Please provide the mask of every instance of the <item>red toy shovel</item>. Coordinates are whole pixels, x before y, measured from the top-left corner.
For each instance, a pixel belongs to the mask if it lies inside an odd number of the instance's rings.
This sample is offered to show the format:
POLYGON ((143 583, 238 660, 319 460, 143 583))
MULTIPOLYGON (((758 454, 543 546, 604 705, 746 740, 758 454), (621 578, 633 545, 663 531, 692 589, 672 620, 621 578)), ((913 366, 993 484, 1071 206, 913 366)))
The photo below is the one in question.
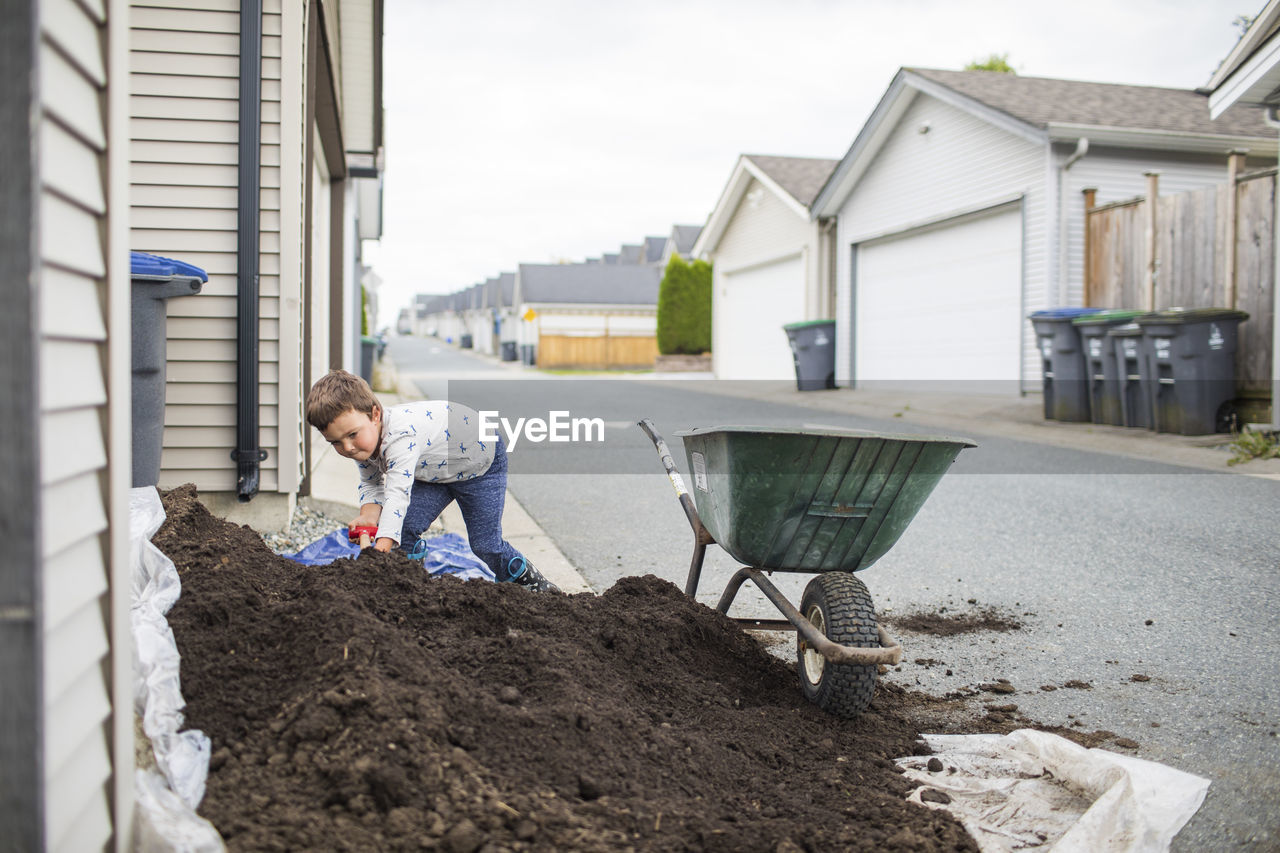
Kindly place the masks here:
POLYGON ((356 526, 348 528, 349 541, 354 541, 359 540, 359 544, 361 549, 367 548, 371 545, 378 528, 375 526, 356 526))

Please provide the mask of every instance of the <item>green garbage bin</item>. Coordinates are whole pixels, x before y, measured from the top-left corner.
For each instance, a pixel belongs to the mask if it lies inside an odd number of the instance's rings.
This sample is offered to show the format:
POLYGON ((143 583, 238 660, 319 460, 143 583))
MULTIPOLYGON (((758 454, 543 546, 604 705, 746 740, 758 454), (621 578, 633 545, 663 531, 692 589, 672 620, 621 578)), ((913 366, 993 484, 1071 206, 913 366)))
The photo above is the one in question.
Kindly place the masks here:
POLYGON ((131 255, 131 355, 132 487, 156 486, 159 478, 163 436, 166 381, 167 345, 167 300, 175 297, 198 294, 208 277, 204 270, 186 263, 148 253, 133 251, 131 255))
POLYGON ((1081 340, 1073 321, 1079 317, 1096 313, 1102 309, 1077 307, 1062 307, 1034 312, 1027 317, 1033 325, 1042 359, 1044 418, 1067 422, 1089 422, 1090 415, 1086 366, 1081 349, 1081 340))
POLYGON ((1250 317, 1246 312, 1216 308, 1193 309, 1172 308, 1136 319, 1145 337, 1152 398, 1153 428, 1160 432, 1197 435, 1228 431, 1230 427, 1229 404, 1235 397, 1235 360, 1239 324, 1250 317))
POLYGON ((1116 357, 1116 348, 1107 334, 1112 328, 1132 321, 1147 312, 1132 310, 1105 310, 1075 318, 1072 322, 1080 336, 1082 350, 1086 363, 1086 382, 1091 423, 1121 426, 1124 422, 1121 400, 1119 367, 1116 357))
POLYGON ((835 320, 815 320, 784 325, 792 353, 798 389, 802 391, 831 389, 836 387, 834 375, 835 369, 835 320))

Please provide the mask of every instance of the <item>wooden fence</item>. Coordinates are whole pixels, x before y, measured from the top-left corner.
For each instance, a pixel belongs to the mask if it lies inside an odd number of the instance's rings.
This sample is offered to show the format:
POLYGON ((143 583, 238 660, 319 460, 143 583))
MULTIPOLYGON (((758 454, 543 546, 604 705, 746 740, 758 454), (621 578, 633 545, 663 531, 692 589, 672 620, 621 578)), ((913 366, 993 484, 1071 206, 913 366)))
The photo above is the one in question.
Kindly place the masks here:
POLYGON ((1249 396, 1268 396, 1273 331, 1275 168, 1239 174, 1233 162, 1228 184, 1160 197, 1155 176, 1150 176, 1147 196, 1100 206, 1092 206, 1092 191, 1086 191, 1085 266, 1085 306, 1147 310, 1169 308, 1238 308, 1251 316, 1239 326, 1237 373, 1241 392, 1249 396), (1154 211, 1147 200, 1155 197, 1154 211))
POLYGON ((536 357, 538 366, 544 368, 581 369, 652 369, 658 352, 655 335, 621 335, 579 336, 542 334, 539 339, 536 357))

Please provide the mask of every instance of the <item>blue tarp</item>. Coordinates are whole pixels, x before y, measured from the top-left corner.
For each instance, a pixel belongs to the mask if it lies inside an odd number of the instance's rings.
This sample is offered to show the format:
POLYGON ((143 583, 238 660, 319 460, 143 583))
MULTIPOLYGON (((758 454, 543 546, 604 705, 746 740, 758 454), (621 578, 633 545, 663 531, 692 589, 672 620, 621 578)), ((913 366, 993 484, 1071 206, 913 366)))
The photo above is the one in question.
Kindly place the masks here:
MULTIPOLYGON (((465 580, 474 579, 495 580, 493 573, 471 550, 466 540, 457 533, 447 533, 442 535, 420 540, 410 558, 422 560, 425 570, 431 575, 451 574, 465 580)), ((313 542, 297 552, 281 555, 297 562, 308 565, 323 565, 342 558, 354 558, 359 552, 359 544, 349 540, 345 529, 339 529, 313 542)))

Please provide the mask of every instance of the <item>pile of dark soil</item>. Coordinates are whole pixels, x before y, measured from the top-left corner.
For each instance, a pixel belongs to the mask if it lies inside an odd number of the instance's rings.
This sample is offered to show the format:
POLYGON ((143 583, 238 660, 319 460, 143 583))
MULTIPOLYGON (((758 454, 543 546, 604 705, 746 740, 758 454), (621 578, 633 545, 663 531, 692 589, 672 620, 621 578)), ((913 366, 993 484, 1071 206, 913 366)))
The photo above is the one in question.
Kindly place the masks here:
POLYGON ((931 699, 882 684, 869 710, 849 723, 827 716, 802 699, 792 671, 729 621, 654 576, 627 578, 602 595, 536 595, 514 585, 432 579, 402 556, 366 551, 356 560, 306 568, 273 554, 255 532, 211 517, 188 485, 163 495, 168 519, 153 541, 178 567, 184 590, 169 616, 181 655, 188 726, 208 733, 214 752, 202 811, 234 850, 685 851, 977 850, 973 841, 950 816, 903 800, 910 787, 891 760, 921 750, 909 711, 931 699))

